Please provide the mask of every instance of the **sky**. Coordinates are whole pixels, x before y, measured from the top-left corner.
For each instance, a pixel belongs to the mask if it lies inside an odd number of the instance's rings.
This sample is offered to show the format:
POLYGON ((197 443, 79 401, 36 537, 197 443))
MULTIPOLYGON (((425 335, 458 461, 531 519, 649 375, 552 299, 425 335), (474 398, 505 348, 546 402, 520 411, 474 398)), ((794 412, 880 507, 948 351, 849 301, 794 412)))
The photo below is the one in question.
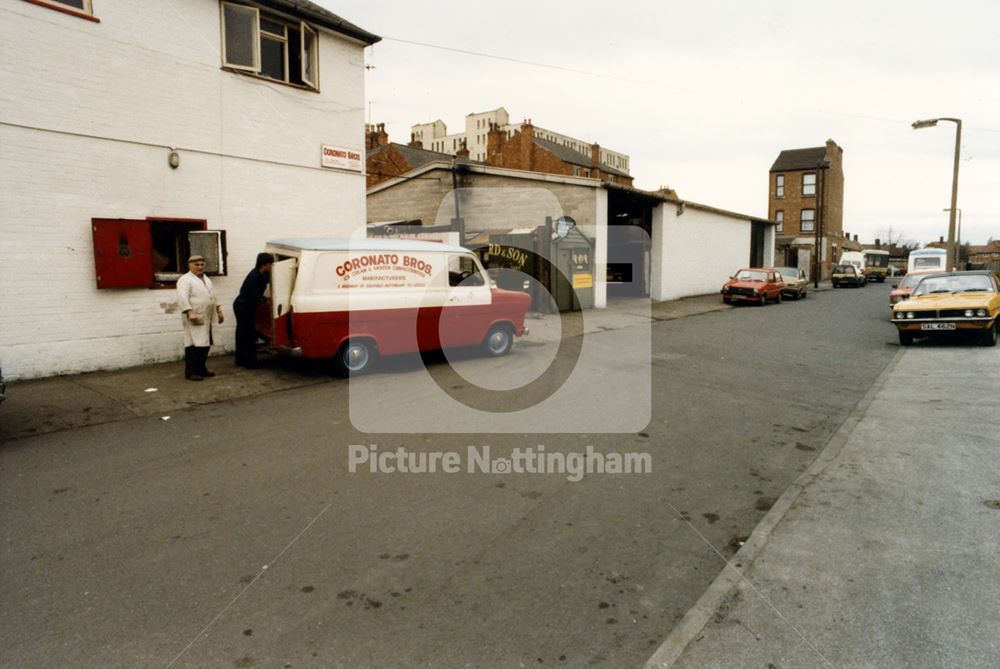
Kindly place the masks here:
POLYGON ((769 168, 782 149, 821 146, 831 137, 844 149, 844 229, 866 243, 878 238, 926 243, 947 235, 956 126, 948 121, 920 131, 909 127, 917 118, 956 117, 963 121, 958 201, 962 214, 962 240, 977 244, 1000 238, 1000 4, 994 0, 914 1, 807 3, 744 1, 578 2, 418 3, 389 0, 315 0, 333 12, 384 38, 366 51, 366 120, 385 124, 391 141, 407 143, 412 124, 442 118, 451 133, 462 131, 466 114, 505 107, 513 124, 529 117, 536 125, 628 154, 637 188, 672 187, 684 199, 755 216, 767 216, 769 168), (445 49, 489 54, 484 57, 445 49))

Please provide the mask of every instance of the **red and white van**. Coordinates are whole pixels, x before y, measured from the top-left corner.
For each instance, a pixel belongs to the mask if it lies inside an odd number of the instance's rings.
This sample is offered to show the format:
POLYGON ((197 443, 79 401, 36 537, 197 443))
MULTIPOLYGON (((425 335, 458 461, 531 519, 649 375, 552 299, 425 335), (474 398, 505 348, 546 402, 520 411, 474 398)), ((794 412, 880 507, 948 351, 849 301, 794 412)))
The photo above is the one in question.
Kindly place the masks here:
POLYGON ((525 335, 524 318, 531 301, 527 294, 495 288, 471 250, 436 242, 373 239, 345 240, 318 238, 269 241, 266 250, 276 257, 271 272, 270 299, 267 309, 257 317, 258 333, 276 349, 294 356, 334 360, 338 373, 354 376, 370 367, 376 357, 455 347, 481 346, 488 356, 501 356, 509 353, 515 336, 525 335))

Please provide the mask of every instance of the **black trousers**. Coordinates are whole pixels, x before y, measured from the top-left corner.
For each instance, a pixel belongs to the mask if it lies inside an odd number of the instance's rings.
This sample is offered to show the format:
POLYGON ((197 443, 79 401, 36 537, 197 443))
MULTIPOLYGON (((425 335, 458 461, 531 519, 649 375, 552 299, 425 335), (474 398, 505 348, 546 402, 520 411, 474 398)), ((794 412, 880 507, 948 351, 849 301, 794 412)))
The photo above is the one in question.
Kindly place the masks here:
POLYGON ((206 364, 210 347, 187 346, 185 349, 185 377, 188 378, 195 375, 204 375, 207 371, 206 364))
POLYGON ((234 310, 237 323, 235 335, 235 365, 244 367, 252 368, 257 366, 257 351, 256 347, 257 337, 255 323, 256 311, 253 306, 245 307, 237 300, 234 304, 234 310))

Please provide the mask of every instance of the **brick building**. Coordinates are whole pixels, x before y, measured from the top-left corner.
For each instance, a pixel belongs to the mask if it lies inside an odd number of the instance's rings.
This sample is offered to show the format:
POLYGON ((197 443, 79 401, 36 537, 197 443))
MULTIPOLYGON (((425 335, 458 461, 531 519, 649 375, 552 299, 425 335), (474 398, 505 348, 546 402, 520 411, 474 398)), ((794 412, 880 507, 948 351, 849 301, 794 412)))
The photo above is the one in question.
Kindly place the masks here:
POLYGON ((820 244, 819 263, 819 279, 826 279, 844 248, 846 239, 843 232, 843 196, 844 192, 843 149, 830 138, 825 146, 781 151, 770 169, 768 217, 778 223, 778 235, 775 252, 776 262, 805 269, 815 278, 815 251, 818 239, 820 244))
MULTIPOLYGON (((455 155, 462 150, 467 150, 469 159, 488 162, 490 132, 500 130, 511 140, 517 132, 523 132, 523 124, 511 124, 507 110, 502 107, 490 111, 467 114, 464 132, 448 134, 446 124, 439 119, 432 122, 413 125, 411 129, 411 145, 418 144, 423 149, 455 155)), ((533 138, 544 143, 539 145, 542 149, 561 156, 566 163, 589 170, 599 166, 603 174, 614 174, 618 177, 630 177, 630 158, 625 154, 567 135, 533 125, 530 121, 525 121, 531 128, 533 138)), ((519 166, 515 168, 533 171, 545 171, 519 166)), ((571 170, 554 172, 558 174, 572 174, 571 170)), ((614 183, 627 184, 621 178, 614 183)))
POLYGON ((986 245, 970 245, 967 247, 968 261, 974 268, 987 268, 1000 273, 1000 240, 990 240, 986 245))
MULTIPOLYGON (((395 178, 431 162, 449 161, 456 158, 450 154, 422 149, 419 142, 412 141, 406 145, 389 141, 383 124, 368 124, 366 128, 365 146, 366 150, 366 188, 371 188, 385 181, 395 178)), ((457 158, 468 158, 468 151, 459 151, 457 158)))
POLYGON ((307 0, 171 0, 169 4, 140 2, 49 2, 5 2, 0 33, 8 57, 1 71, 0 180, 4 185, 4 262, 0 268, 5 307, 0 314, 0 358, 5 376, 20 379, 179 359, 183 351, 175 285, 197 240, 209 240, 218 270, 212 281, 228 318, 219 330, 216 351, 232 349, 234 324, 229 305, 266 240, 284 236, 348 236, 364 227, 365 183, 361 154, 364 138, 364 48, 380 38, 307 0))
POLYGON ((419 139, 418 132, 429 132, 426 128, 436 127, 440 122, 424 125, 425 130, 411 133, 411 141, 406 145, 390 142, 383 124, 371 124, 366 127, 367 188, 372 187, 430 162, 458 158, 469 162, 525 171, 599 179, 605 182, 632 187, 633 176, 606 161, 627 165, 627 158, 615 152, 608 152, 597 144, 586 144, 536 127, 528 120, 519 126, 503 125, 490 121, 476 141, 483 140, 482 150, 471 151, 465 144, 466 139, 457 135, 445 141, 427 141, 419 139))
POLYGON ((487 131, 487 146, 486 163, 493 166, 528 171, 594 178, 619 185, 632 186, 633 176, 602 161, 602 150, 598 144, 589 145, 587 154, 538 135, 531 121, 526 121, 514 132, 495 125, 487 131))

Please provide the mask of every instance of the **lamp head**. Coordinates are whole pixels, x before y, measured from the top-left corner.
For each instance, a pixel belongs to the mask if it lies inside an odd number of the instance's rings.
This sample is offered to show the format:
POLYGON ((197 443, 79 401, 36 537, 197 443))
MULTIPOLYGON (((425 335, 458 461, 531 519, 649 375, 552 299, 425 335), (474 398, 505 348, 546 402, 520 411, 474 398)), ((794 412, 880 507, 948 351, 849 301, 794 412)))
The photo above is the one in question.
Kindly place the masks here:
POLYGON ((912 123, 911 125, 913 129, 918 129, 936 126, 939 119, 929 119, 925 120, 919 120, 912 123))

